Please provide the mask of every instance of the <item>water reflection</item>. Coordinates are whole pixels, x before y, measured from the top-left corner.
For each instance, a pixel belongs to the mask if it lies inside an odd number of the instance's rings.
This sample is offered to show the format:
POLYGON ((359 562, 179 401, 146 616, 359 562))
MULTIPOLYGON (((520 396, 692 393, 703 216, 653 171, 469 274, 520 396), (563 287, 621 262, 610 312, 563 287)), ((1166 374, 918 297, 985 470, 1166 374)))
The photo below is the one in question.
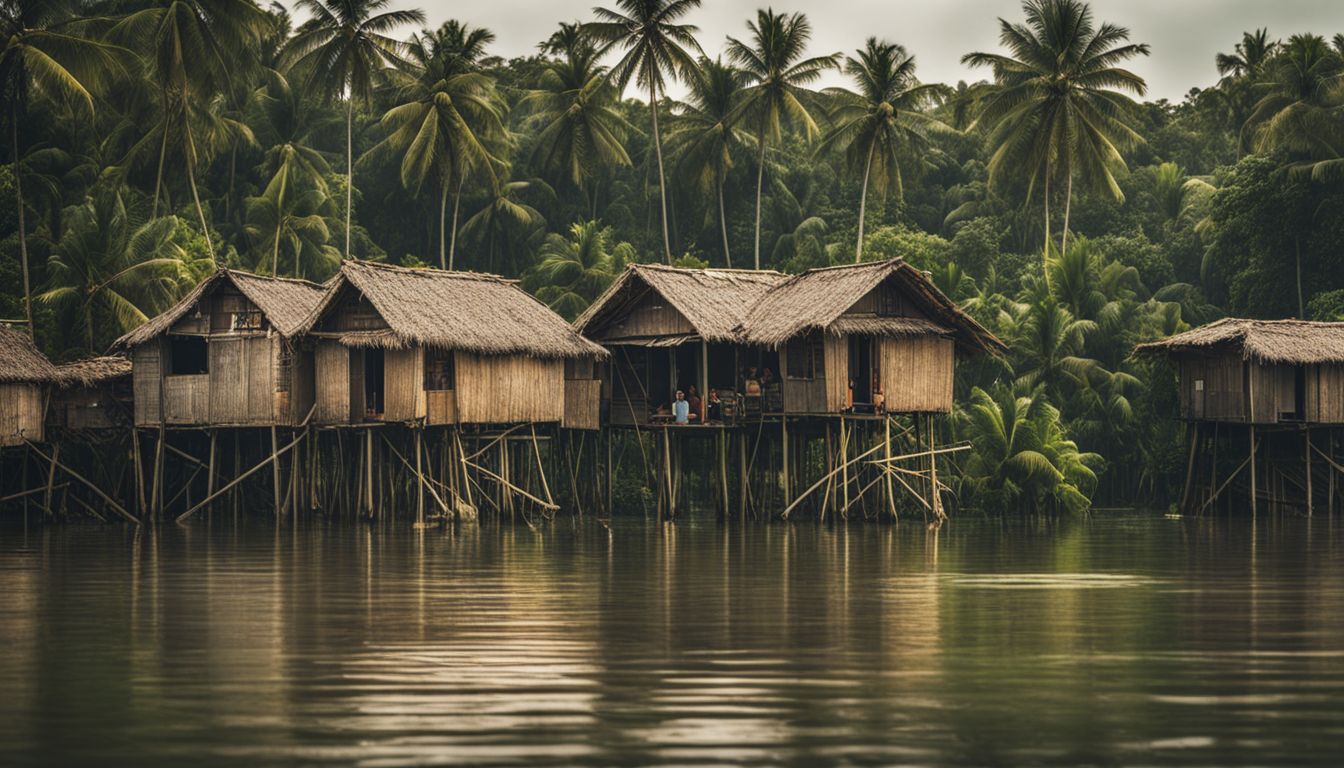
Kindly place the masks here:
POLYGON ((592 765, 708 762, 1284 764, 1316 762, 1344 744, 1338 705, 1344 684, 1344 538, 1334 520, 1185 521, 1130 515, 1069 522, 959 521, 937 532, 915 525, 839 528, 798 525, 732 526, 562 520, 547 528, 422 531, 300 523, 297 529, 215 523, 151 531, 73 527, 0 537, 0 763, 13 764, 337 763, 367 765, 535 763, 592 765))

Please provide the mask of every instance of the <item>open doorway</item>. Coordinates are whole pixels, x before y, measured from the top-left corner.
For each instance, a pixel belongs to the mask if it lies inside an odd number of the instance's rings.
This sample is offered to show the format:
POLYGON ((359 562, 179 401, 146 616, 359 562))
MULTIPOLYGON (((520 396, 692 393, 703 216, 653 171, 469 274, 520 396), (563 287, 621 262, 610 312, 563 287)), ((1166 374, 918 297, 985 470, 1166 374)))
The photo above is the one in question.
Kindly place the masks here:
POLYGON ((363 364, 363 379, 366 413, 368 417, 380 417, 384 412, 384 351, 380 348, 365 349, 363 364))

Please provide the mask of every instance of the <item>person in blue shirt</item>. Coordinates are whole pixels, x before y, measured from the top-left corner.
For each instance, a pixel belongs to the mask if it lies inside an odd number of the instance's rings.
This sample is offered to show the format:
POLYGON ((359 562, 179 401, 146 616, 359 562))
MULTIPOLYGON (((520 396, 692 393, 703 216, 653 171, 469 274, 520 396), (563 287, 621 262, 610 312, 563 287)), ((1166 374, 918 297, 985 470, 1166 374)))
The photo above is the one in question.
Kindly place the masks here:
POLYGON ((685 398, 684 391, 678 390, 675 394, 675 400, 673 404, 673 413, 675 424, 688 424, 690 410, 689 403, 685 398))

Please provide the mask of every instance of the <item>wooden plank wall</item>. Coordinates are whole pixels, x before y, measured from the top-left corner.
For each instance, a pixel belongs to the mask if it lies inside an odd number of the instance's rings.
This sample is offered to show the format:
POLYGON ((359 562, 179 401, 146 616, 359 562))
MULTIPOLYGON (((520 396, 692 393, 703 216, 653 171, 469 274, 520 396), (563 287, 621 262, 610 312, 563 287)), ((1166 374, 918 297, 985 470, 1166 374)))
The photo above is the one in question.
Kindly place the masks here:
POLYGON ((383 420, 391 422, 407 422, 425 417, 427 405, 423 383, 423 348, 416 347, 410 349, 386 350, 384 357, 384 409, 383 420))
POLYGON ((842 412, 847 405, 849 368, 848 364, 848 337, 826 334, 824 344, 824 362, 826 375, 825 382, 825 412, 837 413, 842 412))
POLYGON ((887 411, 893 413, 949 413, 952 409, 955 352, 953 340, 939 337, 912 337, 908 338, 880 338, 878 345, 881 384, 884 393, 887 411))
POLYGON ((22 445, 25 439, 41 443, 44 439, 44 402, 42 388, 36 384, 18 383, 0 384, 0 446, 9 446, 22 445))
POLYGON ((432 390, 426 392, 426 423, 431 425, 457 424, 456 390, 432 390))
POLYGON ((1181 415, 1186 418, 1224 421, 1245 422, 1248 417, 1249 402, 1245 392, 1246 378, 1242 361, 1236 356, 1199 357, 1187 357, 1180 362, 1181 381, 1180 406, 1181 415), (1203 379, 1204 383, 1202 393, 1196 389, 1195 381, 1203 379))
POLYGON ((207 373, 197 375, 185 375, 169 376, 164 379, 164 398, 165 420, 168 425, 191 425, 208 423, 210 416, 210 378, 207 373))
POLYGON ((562 360, 540 360, 518 356, 481 356, 458 352, 456 359, 457 400, 459 421, 465 423, 561 422, 564 414, 564 364, 562 360))
POLYGON ((350 389, 351 378, 349 369, 350 359, 349 350, 332 340, 319 340, 314 348, 315 408, 314 421, 319 424, 328 425, 349 423, 351 414, 350 389))
POLYGON ((1344 424, 1344 364, 1324 364, 1307 367, 1307 419, 1313 423, 1324 424, 1344 424))
POLYGON ((131 352, 134 411, 134 421, 137 426, 149 426, 159 424, 161 419, 160 396, 162 349, 162 341, 156 339, 134 348, 131 352))
POLYGON ((594 430, 600 428, 600 403, 601 381, 596 379, 569 379, 564 382, 565 392, 565 404, 562 425, 567 428, 575 429, 594 430))
POLYGON ((1251 411, 1254 424, 1278 424, 1280 413, 1291 412, 1295 410, 1295 369, 1291 366, 1265 366, 1252 363, 1248 365, 1251 382, 1251 411))
POLYGON ((597 331, 598 337, 607 339, 687 334, 695 333, 694 329, 681 313, 676 310, 658 294, 650 291, 623 318, 597 331))
MULTIPOLYGON (((824 370, 813 378, 792 378, 788 377, 789 367, 788 353, 790 345, 779 348, 779 366, 782 377, 781 381, 784 412, 793 414, 824 413, 828 412, 827 399, 827 379, 824 370)), ((823 359, 823 366, 827 363, 823 359)))

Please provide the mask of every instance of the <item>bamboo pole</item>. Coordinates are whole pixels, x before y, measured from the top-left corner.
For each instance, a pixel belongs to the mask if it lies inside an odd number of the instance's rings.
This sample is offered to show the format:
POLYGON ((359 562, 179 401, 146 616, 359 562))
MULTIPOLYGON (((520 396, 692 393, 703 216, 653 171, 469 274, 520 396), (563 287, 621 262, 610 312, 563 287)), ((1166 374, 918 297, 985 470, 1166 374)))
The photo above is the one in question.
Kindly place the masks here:
POLYGON ((52 458, 49 464, 49 468, 43 500, 43 505, 48 516, 54 516, 51 506, 53 490, 61 447, 61 443, 55 442, 52 447, 52 458))
POLYGON ((783 493, 786 506, 791 499, 789 441, 789 436, 786 417, 781 416, 782 452, 782 463, 783 493))
MULTIPOLYGON (((216 477, 217 441, 218 434, 217 430, 212 429, 210 432, 210 437, 209 458, 207 474, 207 498, 213 495, 215 489, 216 477)), ((207 513, 212 512, 212 507, 207 507, 207 513)))
MULTIPOLYGON (((1256 465, 1257 442, 1255 426, 1252 422, 1249 429, 1249 438, 1250 444, 1249 449, 1251 497, 1251 507, 1253 519, 1257 516, 1258 510, 1257 472, 1256 465)), ((1192 445, 1192 461, 1193 459, 1193 443, 1192 445)))
POLYGON ((1309 518, 1313 516, 1313 469, 1311 432, 1309 426, 1305 431, 1305 446, 1304 450, 1305 458, 1305 486, 1307 515, 1309 518))
POLYGON ((473 468, 491 478, 509 490, 514 494, 521 496, 535 503, 545 509, 554 511, 559 509, 559 507, 535 496, 522 489, 500 475, 474 463, 470 463, 473 468))
POLYGON ((882 448, 882 444, 878 444, 851 459, 845 464, 830 470, 827 474, 813 484, 795 499, 781 514, 782 518, 787 519, 792 510, 808 496, 827 481, 851 465, 859 462, 882 448))
POLYGON ((249 477, 258 472, 295 447, 303 438, 299 437, 265 458, 257 464, 235 478, 230 482, 176 517, 176 522, 181 522, 218 497, 228 492, 240 484, 249 477))
MULTIPOLYGON (((891 478, 888 473, 882 472, 889 512, 893 520, 898 519, 897 509, 895 503, 895 496, 891 478)), ((884 419, 884 459, 889 467, 892 456, 891 435, 891 416, 885 414, 884 419)))
POLYGON ((139 437, 139 430, 133 425, 131 431, 133 458, 133 467, 135 475, 137 515, 144 515, 146 510, 146 502, 144 484, 144 469, 139 437))
POLYGON ((1215 502, 1224 490, 1253 459, 1249 457, 1236 467, 1221 485, 1217 487, 1212 496, 1206 500, 1197 513, 1202 515, 1203 511, 1215 502))
POLYGON ((25 443, 31 451, 46 461, 58 467, 71 477, 86 486, 116 511, 121 517, 129 522, 139 525, 140 520, 133 516, 118 503, 96 485, 83 476, 66 465, 47 455, 35 444, 25 439, 25 443))
POLYGON ((531 442, 542 487, 548 502, 554 506, 554 499, 550 489, 541 455, 540 449, 534 425, 529 425, 531 433, 531 442))
POLYGON ((930 450, 929 454, 930 474, 930 485, 933 496, 932 512, 940 520, 946 520, 947 516, 943 508, 937 477, 937 460, 935 427, 933 414, 928 414, 928 443, 930 450))
POLYGON ((416 507, 417 525, 424 525, 424 493, 425 481, 422 469, 423 436, 421 428, 414 428, 415 467, 414 472, 419 482, 416 493, 416 507))
POLYGON ((160 423, 155 453, 155 460, 152 479, 151 497, 149 508, 150 520, 157 520, 161 511, 160 507, 162 490, 162 483, 164 452, 164 447, 166 432, 164 425, 160 423))

